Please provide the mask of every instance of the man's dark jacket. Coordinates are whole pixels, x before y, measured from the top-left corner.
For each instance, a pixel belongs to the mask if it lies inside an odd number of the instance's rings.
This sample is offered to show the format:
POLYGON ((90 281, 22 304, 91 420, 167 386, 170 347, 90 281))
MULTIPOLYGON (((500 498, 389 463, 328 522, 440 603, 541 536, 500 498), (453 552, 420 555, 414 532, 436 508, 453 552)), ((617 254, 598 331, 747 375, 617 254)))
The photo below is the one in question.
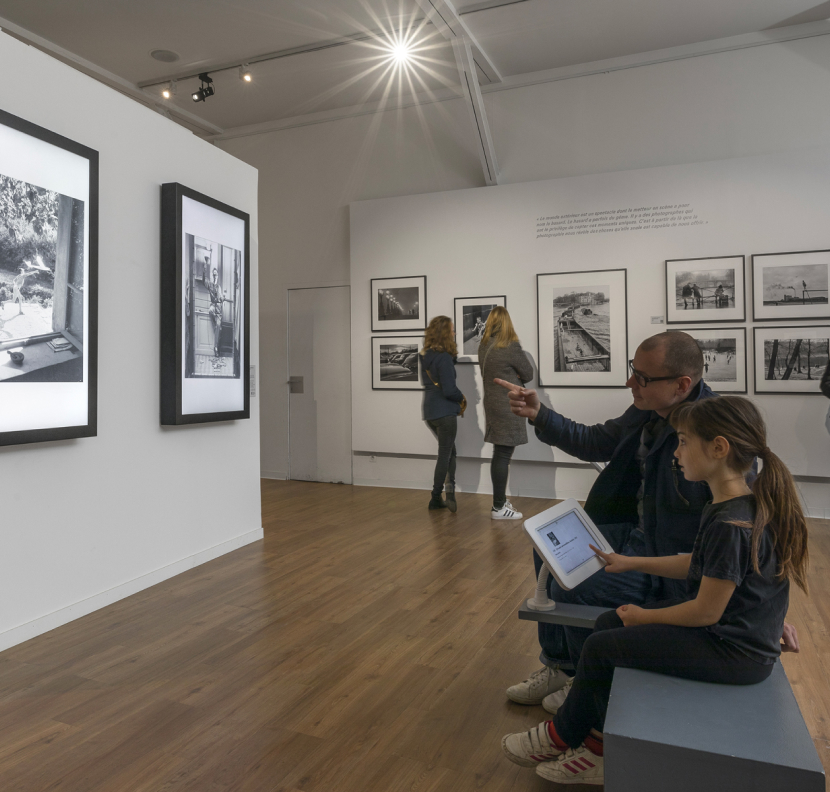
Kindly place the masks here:
MULTIPOLYGON (((591 427, 577 423, 542 405, 534 423, 537 438, 585 462, 608 462, 592 487, 585 504, 586 511, 598 526, 622 523, 638 524, 637 493, 642 479, 637 456, 643 425, 659 416, 653 411, 641 410, 632 405, 621 417, 591 427)), ((662 556, 692 552, 704 505, 712 498, 706 482, 690 482, 685 479, 674 456, 678 441, 676 431, 668 423, 650 448, 645 463, 643 510, 643 525, 647 555, 662 556)), ((691 392, 687 401, 709 398, 717 395, 702 380, 691 392)))

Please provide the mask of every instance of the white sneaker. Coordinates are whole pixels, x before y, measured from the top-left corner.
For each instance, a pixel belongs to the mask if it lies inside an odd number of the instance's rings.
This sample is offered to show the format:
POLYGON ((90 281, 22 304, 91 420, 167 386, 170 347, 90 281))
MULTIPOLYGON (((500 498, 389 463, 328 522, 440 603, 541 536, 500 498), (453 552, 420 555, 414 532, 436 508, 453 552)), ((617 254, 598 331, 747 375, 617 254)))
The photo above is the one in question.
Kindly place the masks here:
POLYGON ((514 520, 522 519, 523 515, 514 509, 506 503, 500 510, 497 510, 493 507, 491 507, 491 519, 514 520))
POLYGON ((542 701, 542 705, 545 710, 552 714, 556 714, 564 702, 571 689, 573 682, 573 677, 571 677, 562 688, 546 696, 542 701))
POLYGON ((576 749, 569 748, 566 752, 562 753, 553 761, 548 761, 538 765, 536 771, 537 775, 559 784, 571 784, 604 785, 604 761, 603 757, 595 755, 583 745, 576 749))
POLYGON ((551 668, 547 666, 543 666, 524 681, 508 688, 506 692, 509 699, 516 703, 527 705, 537 705, 543 702, 545 697, 569 684, 571 678, 557 667, 551 668))
POLYGON ((543 722, 529 731, 505 735, 502 740, 502 747, 504 752, 511 761, 524 767, 534 767, 544 763, 554 763, 549 760, 555 759, 563 752, 550 741, 547 722, 543 722))

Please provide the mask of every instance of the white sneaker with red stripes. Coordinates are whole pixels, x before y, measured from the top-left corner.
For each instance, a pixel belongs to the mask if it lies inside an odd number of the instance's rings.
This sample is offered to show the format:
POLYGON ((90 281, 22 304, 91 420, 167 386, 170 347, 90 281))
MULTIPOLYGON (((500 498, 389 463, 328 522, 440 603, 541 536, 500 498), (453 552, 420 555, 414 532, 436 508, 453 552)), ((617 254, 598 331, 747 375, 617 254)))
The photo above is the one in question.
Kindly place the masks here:
POLYGON ((502 747, 504 752, 511 761, 524 767, 534 767, 543 763, 549 763, 563 752, 550 740, 547 722, 543 722, 529 731, 505 735, 502 740, 502 747))
POLYGON ((536 771, 537 775, 559 784, 604 785, 604 757, 598 756, 583 745, 576 749, 570 748, 559 756, 553 761, 548 761, 537 766, 536 771))

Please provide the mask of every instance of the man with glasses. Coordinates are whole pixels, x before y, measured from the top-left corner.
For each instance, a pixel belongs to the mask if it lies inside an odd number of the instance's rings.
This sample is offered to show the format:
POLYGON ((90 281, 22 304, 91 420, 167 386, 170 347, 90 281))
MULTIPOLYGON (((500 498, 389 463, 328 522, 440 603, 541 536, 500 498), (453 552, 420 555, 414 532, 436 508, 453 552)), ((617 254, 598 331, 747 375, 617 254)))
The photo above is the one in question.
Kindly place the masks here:
MULTIPOLYGON (((705 482, 687 482, 674 457, 678 436, 666 418, 677 404, 717 396, 702 379, 704 360, 696 341, 684 332, 664 332, 644 340, 629 363, 629 377, 625 385, 632 390, 633 405, 621 416, 593 426, 579 424, 542 405, 536 392, 496 379, 507 391, 513 413, 530 420, 539 439, 585 462, 607 462, 590 491, 584 507, 617 552, 631 556, 661 556, 692 552, 704 505, 712 498, 705 482)), ((541 704, 554 714, 570 689, 570 679, 590 630, 538 622, 543 667, 526 680, 508 689, 507 696, 518 704, 541 704)), ((664 579, 635 572, 611 575, 598 572, 571 591, 562 590, 551 577, 550 595, 555 601, 615 608, 628 603, 640 605, 650 601, 685 596, 685 582, 664 579)), ((790 642, 785 629, 785 645, 797 652, 797 641, 793 630, 790 642)), ((542 562, 534 550, 537 575, 542 562)))

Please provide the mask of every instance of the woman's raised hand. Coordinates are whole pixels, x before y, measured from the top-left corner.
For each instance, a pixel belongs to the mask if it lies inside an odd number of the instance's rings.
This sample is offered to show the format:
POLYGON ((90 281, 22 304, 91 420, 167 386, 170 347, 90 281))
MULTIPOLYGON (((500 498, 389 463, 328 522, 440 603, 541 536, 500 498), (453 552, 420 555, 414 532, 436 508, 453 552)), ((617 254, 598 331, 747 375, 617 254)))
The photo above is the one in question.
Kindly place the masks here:
POLYGON ((615 553, 607 553, 592 545, 588 545, 606 564, 604 571, 608 573, 619 573, 631 571, 635 568, 629 557, 615 553))
POLYGON ((507 390, 510 403, 511 411, 517 416, 534 420, 538 414, 540 406, 540 401, 536 391, 531 389, 527 389, 504 380, 497 378, 493 381, 507 390))

